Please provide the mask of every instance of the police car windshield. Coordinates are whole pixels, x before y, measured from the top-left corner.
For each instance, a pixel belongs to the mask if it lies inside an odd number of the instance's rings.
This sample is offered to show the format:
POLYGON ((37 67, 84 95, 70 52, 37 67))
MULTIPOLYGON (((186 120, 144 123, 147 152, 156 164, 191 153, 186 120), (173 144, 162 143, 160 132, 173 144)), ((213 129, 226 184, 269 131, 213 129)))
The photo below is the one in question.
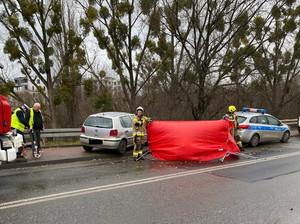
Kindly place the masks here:
POLYGON ((238 116, 238 121, 239 123, 243 123, 246 119, 246 117, 242 116, 238 116))

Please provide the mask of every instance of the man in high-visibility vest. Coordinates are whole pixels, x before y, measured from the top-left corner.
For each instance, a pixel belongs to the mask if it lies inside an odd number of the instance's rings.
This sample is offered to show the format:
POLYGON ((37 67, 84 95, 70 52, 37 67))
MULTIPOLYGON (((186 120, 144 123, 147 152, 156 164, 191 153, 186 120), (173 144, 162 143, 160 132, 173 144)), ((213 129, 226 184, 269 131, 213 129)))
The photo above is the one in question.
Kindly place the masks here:
POLYGON ((235 106, 229 106, 228 111, 224 116, 223 118, 224 120, 228 119, 229 121, 234 123, 234 127, 230 130, 230 132, 236 142, 238 146, 241 151, 245 151, 244 150, 241 140, 240 142, 240 137, 238 131, 239 128, 238 117, 235 113, 236 109, 235 106))
POLYGON ((39 157, 40 155, 40 148, 41 150, 40 143, 40 131, 43 130, 43 120, 42 115, 40 109, 41 107, 39 103, 35 103, 32 108, 31 108, 29 113, 26 114, 26 118, 29 122, 29 123, 31 130, 31 135, 30 133, 32 143, 34 142, 36 144, 32 144, 33 149, 34 149, 35 146, 37 146, 37 155, 35 155, 35 157, 39 157))
MULTIPOLYGON (((13 112, 11 122, 11 128, 12 130, 16 130, 17 133, 22 135, 23 137, 23 142, 25 143, 24 133, 24 129, 28 127, 30 131, 30 127, 28 122, 25 118, 25 113, 29 111, 30 108, 25 104, 24 105, 18 108, 13 112)), ((18 150, 17 155, 21 155, 22 151, 22 150, 21 146, 18 150)))
POLYGON ((144 111, 145 110, 141 107, 138 107, 136 111, 136 115, 134 116, 132 121, 133 133, 134 142, 133 159, 136 161, 143 153, 142 149, 144 145, 144 138, 146 127, 146 123, 147 121, 150 125, 152 122, 153 121, 149 118, 143 115, 144 111))

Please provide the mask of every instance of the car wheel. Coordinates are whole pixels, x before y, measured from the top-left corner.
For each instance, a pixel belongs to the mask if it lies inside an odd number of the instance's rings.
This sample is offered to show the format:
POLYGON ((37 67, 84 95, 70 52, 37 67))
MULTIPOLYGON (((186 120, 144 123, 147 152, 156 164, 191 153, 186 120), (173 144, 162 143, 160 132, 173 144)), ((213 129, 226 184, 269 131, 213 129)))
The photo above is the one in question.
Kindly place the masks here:
POLYGON ((92 151, 93 147, 87 146, 83 146, 84 150, 88 151, 88 152, 92 151))
POLYGON ((118 151, 119 154, 124 154, 126 152, 127 148, 127 143, 125 139, 122 139, 119 144, 118 147, 117 151, 118 151))
POLYGON ((298 128, 298 133, 300 133, 300 128, 298 128))
POLYGON ((284 133, 281 140, 282 143, 287 143, 290 137, 290 133, 291 132, 288 131, 284 132, 284 133))
POLYGON ((259 135, 258 134, 254 134, 251 139, 249 143, 251 146, 252 147, 256 147, 258 144, 260 140, 259 135))

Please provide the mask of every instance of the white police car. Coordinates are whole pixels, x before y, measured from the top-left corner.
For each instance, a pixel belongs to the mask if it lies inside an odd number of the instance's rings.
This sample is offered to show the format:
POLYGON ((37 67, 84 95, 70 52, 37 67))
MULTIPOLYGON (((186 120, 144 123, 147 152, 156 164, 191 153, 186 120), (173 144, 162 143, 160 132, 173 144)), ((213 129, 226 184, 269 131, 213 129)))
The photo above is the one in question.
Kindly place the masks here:
POLYGON ((284 143, 288 142, 290 135, 290 129, 288 125, 284 124, 274 117, 266 113, 266 110, 262 109, 246 108, 242 108, 242 111, 235 112, 239 119, 239 132, 240 138, 243 143, 248 144, 254 147, 258 145, 258 143, 268 141, 279 140, 284 143))

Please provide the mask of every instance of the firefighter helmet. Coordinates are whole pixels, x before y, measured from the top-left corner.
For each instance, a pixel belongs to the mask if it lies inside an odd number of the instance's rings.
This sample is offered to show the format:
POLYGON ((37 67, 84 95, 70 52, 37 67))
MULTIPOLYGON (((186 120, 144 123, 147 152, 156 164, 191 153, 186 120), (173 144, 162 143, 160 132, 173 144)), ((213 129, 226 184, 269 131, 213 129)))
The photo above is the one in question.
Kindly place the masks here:
POLYGON ((228 109, 230 113, 232 113, 236 111, 235 105, 234 107, 233 105, 228 107, 230 108, 228 109))
POLYGON ((137 113, 139 109, 140 110, 143 112, 144 112, 144 111, 143 107, 139 106, 136 110, 137 113))

